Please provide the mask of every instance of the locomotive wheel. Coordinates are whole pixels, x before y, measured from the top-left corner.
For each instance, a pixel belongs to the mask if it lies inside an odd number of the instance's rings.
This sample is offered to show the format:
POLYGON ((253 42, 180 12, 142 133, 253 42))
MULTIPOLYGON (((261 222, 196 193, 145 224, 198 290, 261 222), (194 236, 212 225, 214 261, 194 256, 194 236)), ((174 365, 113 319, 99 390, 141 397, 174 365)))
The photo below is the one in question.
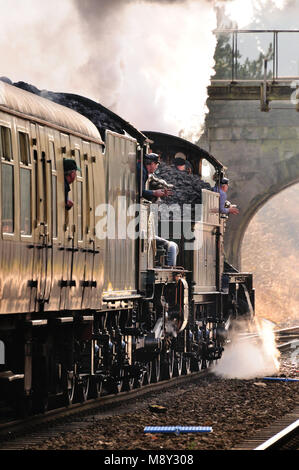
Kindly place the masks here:
POLYGON ((138 388, 142 387, 144 379, 145 372, 144 370, 140 370, 137 375, 134 379, 134 388, 138 388))
POLYGON ((152 369, 151 379, 151 383, 156 383, 160 381, 160 356, 159 354, 156 358, 151 361, 152 369))
POLYGON ((77 383, 75 392, 77 401, 78 401, 81 403, 85 402, 87 399, 89 390, 90 382, 90 377, 88 376, 84 376, 86 377, 80 378, 80 383, 77 383))
POLYGON ((190 359, 190 368, 191 372, 197 372, 201 369, 200 368, 201 361, 196 359, 192 357, 190 359))
POLYGON ((63 401, 66 406, 72 404, 74 398, 75 390, 75 376, 73 371, 67 371, 69 372, 65 372, 65 384, 63 394, 63 401))
POLYGON ((98 398, 101 396, 103 387, 103 380, 100 378, 95 377, 97 376, 92 376, 90 381, 89 394, 90 398, 98 398))
POLYGON ((112 375, 112 381, 111 388, 110 392, 116 394, 121 392, 124 386, 125 373, 125 369, 119 366, 117 376, 115 373, 114 378, 112 375))
POLYGON ((147 385, 151 383, 152 375, 152 371, 153 365, 152 367, 152 362, 147 362, 145 365, 145 372, 143 376, 143 381, 142 385, 147 385))
POLYGON ((39 394, 39 395, 34 396, 33 405, 34 413, 44 413, 48 411, 49 401, 48 396, 39 394))
POLYGON ((181 353, 175 352, 174 361, 174 363, 173 376, 178 377, 176 376, 181 376, 183 367, 183 353, 181 353))
POLYGON ((174 350, 170 349, 162 358, 161 365, 161 376, 162 380, 167 380, 172 378, 174 370, 174 364, 175 360, 174 355, 174 350))
POLYGON ((124 372, 120 391, 129 391, 133 389, 135 380, 133 376, 130 373, 129 369, 125 369, 124 372))
POLYGON ((191 370, 190 365, 190 357, 183 356, 182 370, 182 374, 185 375, 191 374, 190 373, 191 370))
POLYGON ((19 398, 18 399, 15 406, 15 408, 16 416, 22 418, 26 418, 31 415, 32 415, 33 405, 32 401, 32 397, 28 396, 23 396, 19 398))

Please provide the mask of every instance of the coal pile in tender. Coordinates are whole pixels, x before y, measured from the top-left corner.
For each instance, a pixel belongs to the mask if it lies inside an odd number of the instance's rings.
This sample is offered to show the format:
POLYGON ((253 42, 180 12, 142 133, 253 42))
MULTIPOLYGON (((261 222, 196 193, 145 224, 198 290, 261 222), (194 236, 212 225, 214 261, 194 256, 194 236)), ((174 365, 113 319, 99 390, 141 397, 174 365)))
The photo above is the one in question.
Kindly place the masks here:
POLYGON ((163 179, 168 183, 172 184, 174 187, 172 191, 172 195, 164 198, 161 202, 162 205, 159 209, 162 218, 167 215, 163 209, 163 204, 179 206, 179 211, 174 211, 173 218, 181 218, 175 215, 183 215, 182 211, 183 205, 190 205, 190 210, 192 207, 192 214, 194 214, 194 206, 202 203, 202 189, 206 189, 210 190, 212 189, 209 183, 202 181, 199 175, 189 174, 185 171, 181 171, 176 168, 175 165, 166 165, 165 163, 161 163, 155 173, 156 177, 163 179))

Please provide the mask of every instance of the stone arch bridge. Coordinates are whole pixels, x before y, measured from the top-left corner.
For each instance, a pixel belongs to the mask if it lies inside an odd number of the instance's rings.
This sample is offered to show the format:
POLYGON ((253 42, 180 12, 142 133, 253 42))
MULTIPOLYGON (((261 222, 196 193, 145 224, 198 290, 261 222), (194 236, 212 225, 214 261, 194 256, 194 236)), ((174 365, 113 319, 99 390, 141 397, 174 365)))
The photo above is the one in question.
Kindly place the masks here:
POLYGON ((207 102, 209 112, 206 117, 205 126, 205 131, 198 144, 207 150, 227 167, 226 173, 230 180, 230 184, 227 198, 233 203, 237 204, 241 212, 238 216, 231 215, 228 221, 225 239, 225 250, 227 260, 236 267, 241 269, 241 248, 243 238, 249 223, 257 211, 272 197, 284 189, 299 182, 299 113, 289 101, 276 103, 269 112, 261 112, 260 101, 229 100, 219 99, 214 100, 210 97, 207 102))

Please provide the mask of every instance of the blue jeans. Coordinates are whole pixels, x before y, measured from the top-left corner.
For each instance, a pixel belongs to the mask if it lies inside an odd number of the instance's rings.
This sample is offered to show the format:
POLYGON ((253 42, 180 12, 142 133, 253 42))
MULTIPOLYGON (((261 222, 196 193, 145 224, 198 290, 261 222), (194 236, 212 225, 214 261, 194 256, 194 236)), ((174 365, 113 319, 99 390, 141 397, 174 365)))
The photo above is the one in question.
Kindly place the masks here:
POLYGON ((167 260, 167 265, 170 266, 176 266, 176 262, 178 251, 178 245, 174 242, 168 241, 168 245, 167 260))
POLYGON ((156 236, 156 241, 158 246, 162 246, 167 250, 166 263, 169 266, 176 266, 176 260, 178 252, 178 245, 174 242, 166 240, 162 238, 156 236))

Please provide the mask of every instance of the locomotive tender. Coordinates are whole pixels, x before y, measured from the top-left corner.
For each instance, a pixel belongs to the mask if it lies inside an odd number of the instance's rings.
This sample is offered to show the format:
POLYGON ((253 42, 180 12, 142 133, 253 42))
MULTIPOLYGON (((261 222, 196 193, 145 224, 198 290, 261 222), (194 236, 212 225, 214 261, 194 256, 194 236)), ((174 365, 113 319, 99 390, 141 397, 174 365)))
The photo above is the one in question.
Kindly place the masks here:
POLYGON ((223 237, 226 220, 219 214, 219 194, 206 189, 202 189, 202 210, 200 219, 189 221, 195 238, 199 233, 201 242, 193 249, 186 250, 184 234, 176 238, 173 222, 170 223, 170 235, 179 245, 178 267, 165 266, 165 253, 156 251, 155 230, 161 230, 161 225, 154 222, 150 202, 142 199, 137 178, 137 164, 150 149, 161 150, 164 161, 169 164, 176 152, 184 152, 193 165, 195 173, 208 181, 212 173, 220 180, 224 172, 223 165, 207 152, 181 138, 153 132, 143 133, 128 124, 122 134, 107 129, 104 136, 91 121, 76 111, 0 81, 0 144, 1 169, 0 214, 1 218, 0 261, 0 399, 14 408, 18 414, 45 411, 49 405, 56 406, 99 396, 104 391, 114 393, 206 367, 211 362, 221 357, 229 321, 238 314, 253 310, 254 298, 251 274, 238 272, 224 262, 223 237), (71 210, 65 211, 63 158, 73 158, 81 170, 71 188, 70 198, 75 202, 71 210), (135 219, 137 237, 129 236, 126 229, 135 219), (221 289, 225 265, 228 290, 221 289), (111 219, 113 236, 104 236, 111 219), (204 176, 204 167, 211 172, 204 176), (133 210, 140 201, 137 213, 133 210))

